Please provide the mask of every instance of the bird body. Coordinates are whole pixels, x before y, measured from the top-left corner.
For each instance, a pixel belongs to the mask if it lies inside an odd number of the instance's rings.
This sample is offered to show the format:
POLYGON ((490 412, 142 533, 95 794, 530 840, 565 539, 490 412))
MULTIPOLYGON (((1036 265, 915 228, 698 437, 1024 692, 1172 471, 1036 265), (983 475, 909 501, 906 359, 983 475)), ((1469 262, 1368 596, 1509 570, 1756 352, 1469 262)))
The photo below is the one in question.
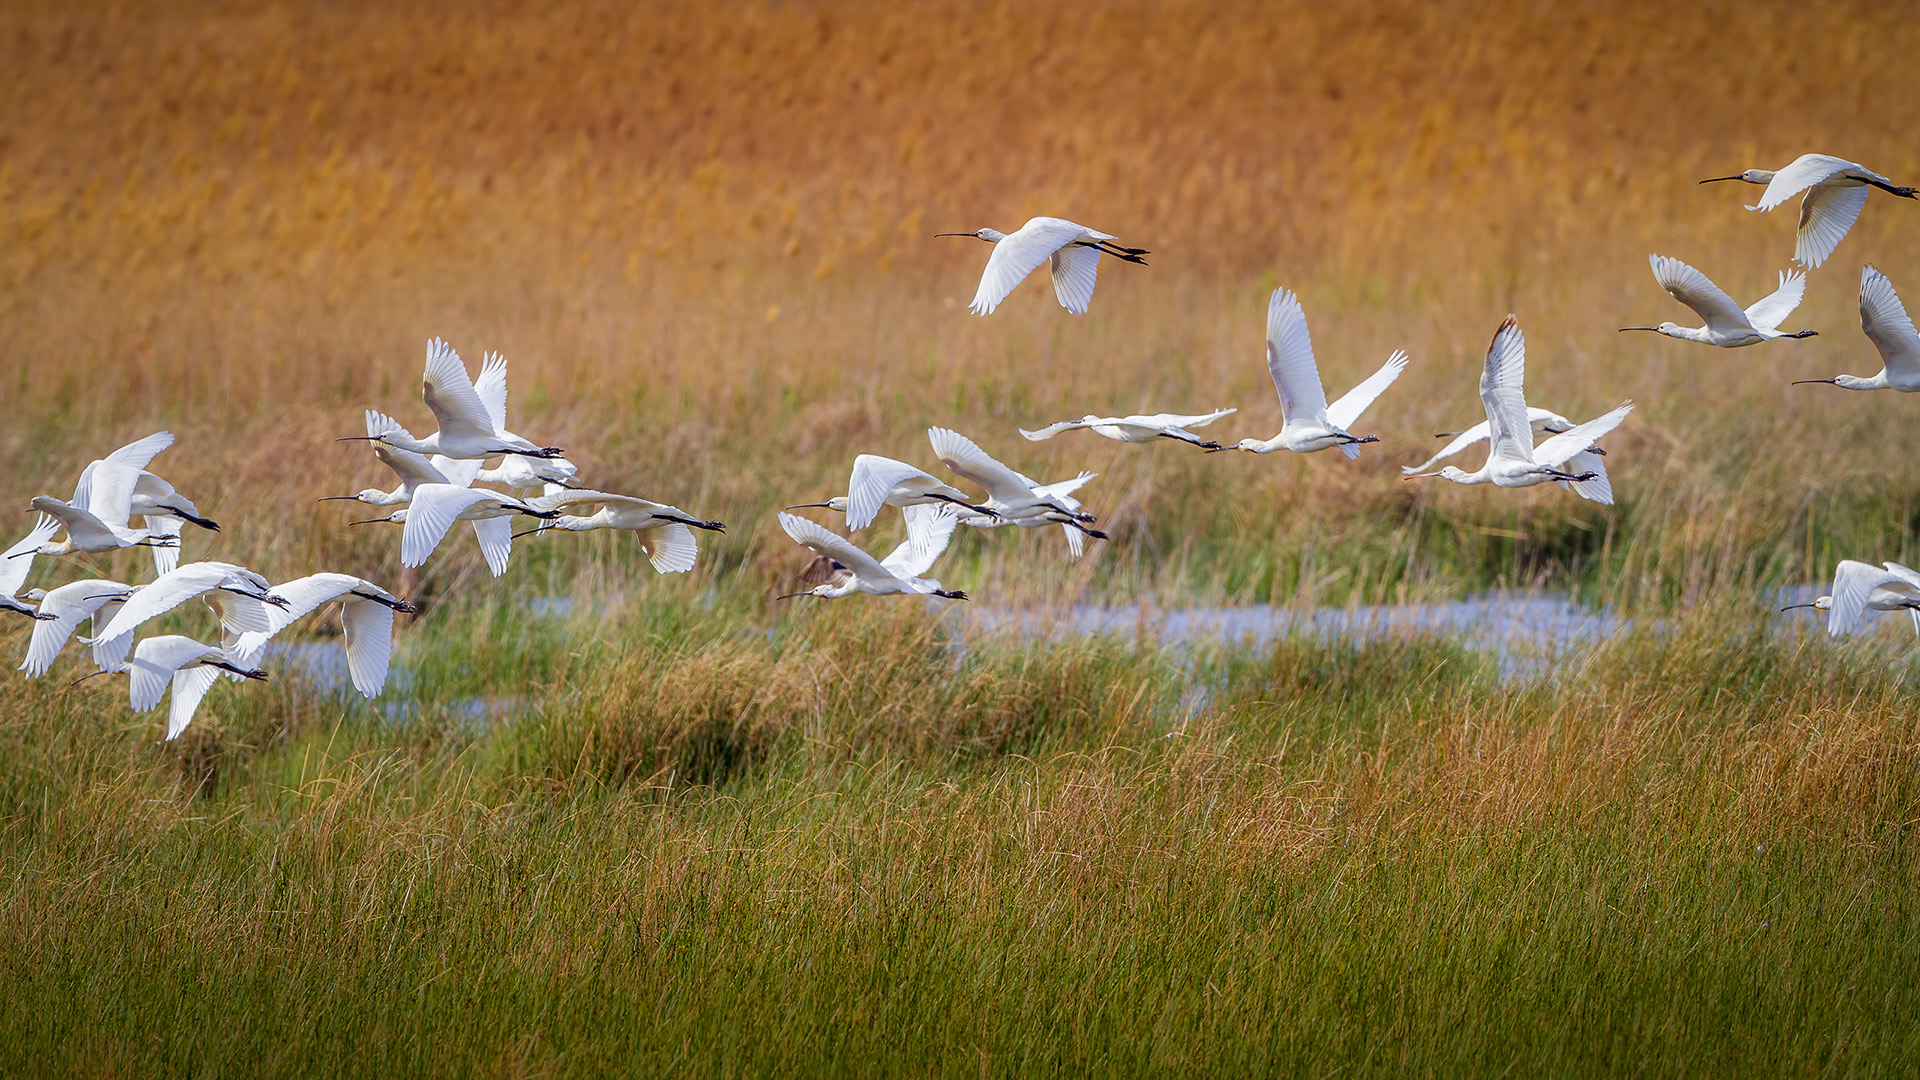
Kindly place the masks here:
POLYGON ((1509 314, 1492 340, 1480 383, 1480 395, 1488 417, 1490 446, 1488 459, 1480 470, 1470 473, 1450 465, 1435 473, 1419 472, 1404 477, 1408 479, 1436 476, 1467 485, 1490 483, 1500 487, 1525 487, 1554 481, 1585 482, 1597 479, 1596 472, 1574 473, 1560 467, 1618 426, 1633 407, 1630 401, 1596 419, 1572 427, 1535 447, 1523 392, 1525 352, 1524 339, 1515 317, 1509 314))
POLYGON ((219 617, 223 627, 232 633, 263 629, 267 626, 266 606, 285 608, 287 600, 274 594, 268 580, 241 565, 210 561, 184 564, 139 588, 95 635, 97 641, 108 643, 127 641, 139 626, 196 597, 204 597, 219 617))
POLYGON ((1020 434, 1031 441, 1047 440, 1065 431, 1085 429, 1115 441, 1137 444, 1164 438, 1185 442, 1208 449, 1220 449, 1220 444, 1196 436, 1188 429, 1205 426, 1237 411, 1233 408, 1224 408, 1205 414, 1138 414, 1121 417, 1099 417, 1089 414, 1076 421, 1055 422, 1037 430, 1020 429, 1020 434))
POLYGON ((1144 265, 1145 250, 1121 247, 1114 243, 1117 238, 1056 217, 1033 217, 1011 235, 987 227, 968 233, 944 233, 939 236, 972 236, 995 245, 969 309, 982 317, 994 311, 1019 283, 1044 263, 1049 263, 1058 302, 1072 314, 1085 314, 1096 284, 1098 261, 1103 252, 1125 261, 1144 265))
POLYGON ((1853 162, 1829 155, 1806 153, 1779 171, 1750 169, 1736 175, 1710 178, 1699 183, 1737 181, 1766 186, 1757 204, 1746 207, 1751 211, 1770 211, 1804 190, 1796 233, 1795 260, 1808 267, 1816 267, 1826 260, 1851 228, 1865 204, 1873 187, 1910 200, 1920 193, 1914 188, 1895 185, 1887 178, 1853 162))
POLYGON ((1796 384, 1815 383, 1833 384, 1851 390, 1891 389, 1902 392, 1920 391, 1920 335, 1887 277, 1873 266, 1863 267, 1859 298, 1862 330, 1875 346, 1883 362, 1882 370, 1874 376, 1864 377, 1844 374, 1825 379, 1797 380, 1796 384))
POLYGON ((1304 312, 1296 295, 1285 288, 1276 289, 1270 298, 1266 335, 1267 366, 1282 405, 1283 429, 1271 439, 1244 439, 1224 449, 1266 454, 1283 449, 1305 453, 1337 447, 1350 459, 1358 458, 1357 444, 1379 441, 1377 436, 1354 436, 1347 430, 1404 370, 1410 360, 1404 351, 1395 351, 1380 369, 1329 406, 1317 369, 1304 312))
POLYGON ((590 490, 563 489, 527 501, 538 510, 597 509, 592 514, 562 514, 542 523, 531 532, 542 533, 555 530, 579 532, 610 529, 636 532, 657 573, 688 573, 696 563, 697 547, 691 528, 725 532, 724 522, 700 520, 677 508, 635 497, 590 490))
POLYGON ((286 608, 267 611, 268 626, 239 634, 229 647, 230 654, 240 666, 253 667, 268 642, 296 620, 329 603, 339 601, 349 674, 356 690, 371 700, 383 691, 390 665, 394 613, 413 614, 417 608, 367 580, 338 573, 319 573, 274 586, 273 592, 287 600, 286 608))
POLYGON ((782 511, 777 518, 789 536, 828 561, 820 569, 827 580, 801 592, 780 597, 812 596, 829 600, 858 593, 870 595, 930 595, 962 600, 969 598, 964 592, 946 590, 938 580, 922 577, 947 546, 958 518, 951 507, 920 504, 902 509, 908 525, 909 538, 883 560, 877 560, 845 538, 808 519, 782 511))
POLYGON ((1800 304, 1806 289, 1804 273, 1781 271, 1777 290, 1744 310, 1701 272, 1675 258, 1650 254, 1649 261, 1657 281, 1679 302, 1692 309, 1707 322, 1704 327, 1683 327, 1669 321, 1655 326, 1621 327, 1621 331, 1641 330, 1726 348, 1742 347, 1780 338, 1800 339, 1817 335, 1816 331, 1806 330, 1790 333, 1779 330, 1779 324, 1800 304))
MULTIPOLYGON (((1605 505, 1612 505, 1613 497, 1603 458, 1604 451, 1596 446, 1578 452, 1565 463, 1568 472, 1574 474, 1592 473, 1594 478, 1587 480, 1564 480, 1556 482, 1585 499, 1605 505)), ((1427 472, 1440 462, 1491 436, 1491 422, 1484 420, 1463 431, 1451 434, 1451 441, 1428 460, 1417 466, 1402 466, 1403 475, 1410 476, 1427 472)), ((1528 406, 1526 411, 1532 440, 1571 431, 1577 425, 1566 417, 1546 409, 1528 406)))

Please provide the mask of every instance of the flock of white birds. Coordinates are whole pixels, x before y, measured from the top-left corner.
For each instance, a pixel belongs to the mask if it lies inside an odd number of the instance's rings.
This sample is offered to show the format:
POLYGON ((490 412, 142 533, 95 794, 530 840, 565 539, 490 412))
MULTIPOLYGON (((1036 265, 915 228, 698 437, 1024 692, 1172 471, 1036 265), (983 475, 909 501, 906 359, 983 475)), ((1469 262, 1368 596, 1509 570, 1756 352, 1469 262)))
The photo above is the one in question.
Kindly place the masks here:
MULTIPOLYGON (((165 738, 178 738, 217 679, 266 679, 257 664, 273 637, 312 612, 339 605, 350 681, 369 699, 382 693, 391 663, 393 615, 416 610, 407 601, 358 576, 322 572, 278 584, 231 562, 178 562, 185 527, 220 528, 149 466, 174 440, 163 430, 86 465, 69 500, 43 495, 31 500, 40 517, 29 534, 0 556, 0 606, 35 620, 22 671, 35 678, 49 671, 70 639, 89 646, 93 675, 126 673, 132 709, 150 711, 171 695, 165 738), (22 592, 35 559, 137 547, 150 548, 157 576, 141 585, 93 578, 22 592), (219 643, 173 634, 136 635, 142 626, 198 597, 219 622, 219 643)), ((459 521, 467 521, 494 576, 509 567, 514 540, 527 535, 611 529, 633 532, 658 573, 690 572, 699 554, 693 529, 723 532, 726 526, 647 499, 587 488, 559 448, 538 445, 507 428, 507 361, 489 353, 475 379, 455 351, 437 338, 428 345, 421 395, 437 429, 421 439, 386 414, 367 409, 364 440, 399 483, 328 498, 398 510, 357 524, 399 524, 403 567, 423 566, 459 521)), ((959 527, 1061 528, 1075 557, 1089 538, 1106 539, 1074 495, 1094 473, 1044 485, 1004 464, 959 432, 935 426, 928 433, 933 454, 954 479, 985 492, 977 496, 907 462, 863 453, 854 460, 846 495, 789 507, 777 519, 790 538, 815 552, 793 597, 906 594, 968 599, 927 576, 959 527), (842 535, 792 511, 812 507, 840 512, 849 531, 867 528, 889 506, 901 509, 907 540, 878 560, 842 535)), ((1582 424, 1525 402, 1525 338, 1510 314, 1493 336, 1478 386, 1486 416, 1405 476, 1512 488, 1554 483, 1596 503, 1613 503, 1600 441, 1634 408, 1630 401, 1582 424), (1491 446, 1479 470, 1434 466, 1484 440, 1491 446)), ((1284 422, 1274 437, 1222 444, 1195 433, 1237 411, 1080 418, 1019 432, 1035 442, 1080 429, 1132 445, 1166 439, 1214 451, 1307 453, 1336 448, 1350 460, 1379 436, 1352 433, 1362 415, 1408 367, 1409 355, 1396 350, 1375 373, 1330 403, 1320 379, 1304 312, 1294 292, 1275 290, 1266 318, 1266 357, 1284 422)), ((964 234, 995 244, 970 309, 984 317, 1045 263, 1061 306, 1078 315, 1090 307, 1101 254, 1144 266, 1146 252, 1064 219, 1039 216, 1009 235, 987 228, 964 234)), ((1754 210, 1767 211, 1802 193, 1795 259, 1810 269, 1827 260, 1876 188, 1907 199, 1917 192, 1845 160, 1810 153, 1777 172, 1754 170, 1718 179, 1766 186, 1754 210)), ((1650 264, 1660 285, 1704 320, 1705 326, 1627 327, 1727 348, 1815 334, 1778 329, 1806 294, 1804 272, 1782 272, 1778 290, 1743 310, 1698 269, 1656 254, 1650 264)), ((1862 327, 1883 358, 1879 375, 1807 380, 1854 389, 1920 390, 1920 337, 1885 274, 1865 266, 1859 296, 1862 327)), ((1867 611, 1908 610, 1920 632, 1920 573, 1891 562, 1879 567, 1850 560, 1840 563, 1831 594, 1804 606, 1829 611, 1830 634, 1852 633, 1867 611)))

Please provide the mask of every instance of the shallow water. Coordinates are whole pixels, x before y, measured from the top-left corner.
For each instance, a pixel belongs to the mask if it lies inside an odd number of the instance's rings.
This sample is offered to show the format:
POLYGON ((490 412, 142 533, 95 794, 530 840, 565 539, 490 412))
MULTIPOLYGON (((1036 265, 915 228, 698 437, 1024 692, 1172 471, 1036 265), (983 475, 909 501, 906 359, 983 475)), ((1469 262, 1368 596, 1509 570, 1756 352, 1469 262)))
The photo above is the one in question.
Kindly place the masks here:
MULTIPOLYGON (((1465 647, 1493 654, 1507 677, 1526 677, 1543 670, 1548 660, 1571 649, 1585 649, 1629 629, 1635 622, 1608 609, 1584 606, 1560 594, 1530 590, 1505 590, 1439 603, 1306 609, 1271 605, 1161 608, 1149 605, 1082 605, 1039 611, 981 604, 947 605, 941 617, 964 638, 971 634, 1013 631, 1024 637, 1058 639, 1080 636, 1108 636, 1176 648, 1200 644, 1262 649, 1285 637, 1305 634, 1324 640, 1372 641, 1395 636, 1420 635, 1452 637, 1465 647)), ((306 681, 324 693, 353 694, 343 646, 337 641, 270 644, 265 663, 306 681)), ((402 719, 418 709, 408 698, 414 674, 395 658, 379 708, 392 719, 402 719)), ((500 719, 520 704, 520 700, 475 697, 456 702, 452 710, 475 724, 500 719)), ((1770 626, 1778 633, 1824 632, 1824 615, 1797 610, 1774 613, 1770 626)), ((577 610, 572 598, 555 596, 528 601, 529 612, 544 618, 566 618, 577 610)), ((1772 607, 1809 602, 1826 590, 1817 584, 1772 589, 1772 607)), ((1184 704, 1197 710, 1203 699, 1184 704)))

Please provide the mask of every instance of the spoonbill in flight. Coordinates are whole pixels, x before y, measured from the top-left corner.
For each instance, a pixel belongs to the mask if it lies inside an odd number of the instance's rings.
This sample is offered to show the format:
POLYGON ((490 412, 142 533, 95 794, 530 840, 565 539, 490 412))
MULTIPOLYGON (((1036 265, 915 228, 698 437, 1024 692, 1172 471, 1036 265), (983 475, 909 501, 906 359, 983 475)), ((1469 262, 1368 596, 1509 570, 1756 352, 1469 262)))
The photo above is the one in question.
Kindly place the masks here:
POLYGON ((952 507, 921 504, 902 509, 908 525, 908 538, 883 560, 877 560, 851 542, 808 519, 782 511, 777 517, 782 527, 792 539, 816 552, 819 557, 808 567, 804 578, 818 580, 810 589, 775 597, 781 599, 805 596, 833 599, 859 592, 871 595, 929 595, 958 600, 968 600, 966 592, 945 589, 938 580, 922 577, 947 546, 957 520, 952 507))
MULTIPOLYGON (((378 435, 343 437, 337 441, 377 441, 422 455, 438 454, 460 460, 479 460, 500 455, 518 455, 539 458, 559 458, 563 451, 554 447, 540 447, 521 437, 496 426, 492 413, 481 397, 457 353, 440 338, 429 341, 422 385, 422 398, 435 417, 439 429, 422 440, 398 425, 378 435)), ((504 370, 499 384, 500 406, 504 412, 504 370)))
POLYGON ((907 507, 917 505, 951 504, 990 517, 999 517, 995 511, 975 503, 972 496, 907 463, 877 455, 863 454, 856 457, 850 476, 848 496, 835 496, 824 502, 789 506, 788 510, 815 507, 837 510, 845 514, 848 529, 863 529, 871 524, 883 506, 907 507))
MULTIPOLYGON (((220 646, 208 645, 180 635, 160 635, 141 640, 133 648, 133 659, 125 667, 130 676, 129 698, 131 707, 139 713, 155 709, 171 688, 172 695, 165 739, 172 742, 189 726, 200 703, 222 671, 247 679, 264 681, 268 677, 265 671, 242 667, 220 646)), ((99 670, 84 678, 109 672, 99 670)))
POLYGON ((63 585, 51 590, 33 589, 26 595, 37 604, 38 612, 26 655, 18 670, 24 671, 29 678, 37 678, 49 668, 79 624, 89 618, 94 618, 96 633, 118 610, 118 601, 123 601, 135 593, 139 587, 105 579, 87 579, 63 585))
MULTIPOLYGON (((1594 479, 1579 481, 1557 481, 1585 499, 1605 505, 1612 505, 1613 497, 1603 458, 1605 451, 1597 446, 1591 446, 1566 461, 1567 471, 1577 474, 1593 473, 1594 479)), ((1402 466, 1403 475, 1410 476, 1426 472, 1442 461, 1489 437, 1491 429, 1490 421, 1483 421, 1461 432, 1438 435, 1452 440, 1428 460, 1417 466, 1402 466)), ((1531 438, 1536 439, 1569 431, 1578 425, 1561 415, 1546 409, 1529 406, 1527 410, 1531 438)))
POLYGON ((1727 348, 1743 347, 1778 338, 1803 339, 1818 334, 1810 329, 1787 334, 1777 327, 1799 305, 1805 294, 1805 274, 1781 271, 1777 290, 1743 310, 1731 298, 1700 271, 1676 259, 1655 254, 1648 257, 1656 280, 1675 298, 1706 320, 1706 326, 1697 328, 1682 327, 1670 321, 1654 326, 1624 327, 1620 331, 1641 330, 1727 348))
POLYGON ((390 446, 377 439, 388 431, 405 431, 398 423, 382 413, 370 409, 365 411, 365 424, 375 457, 400 477, 401 483, 389 492, 371 487, 350 495, 322 497, 320 501, 354 501, 373 506, 401 506, 411 502, 414 487, 424 484, 450 484, 461 487, 470 487, 481 471, 481 460, 460 461, 441 455, 428 456, 390 446))
POLYGON ((1435 473, 1416 473, 1404 479, 1438 476, 1465 485, 1492 483, 1500 487, 1518 488, 1556 481, 1585 482, 1599 478, 1597 472, 1569 472, 1560 467, 1617 427, 1634 407, 1630 401, 1593 420, 1574 426, 1534 447, 1523 391, 1525 353, 1523 336, 1513 315, 1508 316, 1493 338, 1480 382, 1480 394, 1488 419, 1491 442, 1488 460, 1478 472, 1469 473, 1450 465, 1435 473))
POLYGON ((1011 235, 987 227, 971 232, 942 233, 935 236, 972 236, 995 245, 969 310, 982 317, 994 311, 1019 283, 1043 263, 1049 263, 1058 302, 1073 314, 1086 314, 1095 287, 1098 259, 1103 252, 1125 261, 1145 265, 1146 250, 1117 246, 1115 237, 1060 218, 1033 217, 1011 235))
POLYGON ((1843 560, 1838 564, 1831 594, 1807 603, 1784 606, 1782 611, 1804 608, 1829 611, 1828 630, 1831 636, 1850 635, 1858 629, 1866 611, 1908 611, 1913 618, 1916 634, 1920 636, 1920 574, 1898 563, 1888 562, 1880 566, 1853 560, 1843 560))
POLYGON ((1128 443, 1142 443, 1164 438, 1185 442, 1210 450, 1222 449, 1220 444, 1195 435, 1188 429, 1205 426, 1237 411, 1233 408, 1224 408, 1205 414, 1192 415, 1172 414, 1138 414, 1121 417, 1099 417, 1089 414, 1079 420, 1054 422, 1038 430, 1019 429, 1021 435, 1031 441, 1042 441, 1066 431, 1086 429, 1107 438, 1128 443))
POLYGON ((1883 362, 1882 372, 1866 378, 1845 374, 1825 379, 1796 380, 1796 384, 1826 383, 1852 390, 1892 389, 1903 392, 1920 391, 1920 336, 1887 277, 1873 266, 1863 267, 1859 302, 1862 330, 1878 350, 1883 362))
POLYGON ((1808 267, 1817 267, 1827 259, 1855 222, 1874 186, 1901 198, 1913 199, 1920 194, 1915 188, 1893 185, 1889 179, 1850 161, 1828 155, 1806 153, 1778 172, 1752 168, 1739 174, 1700 180, 1700 184, 1734 181, 1766 186, 1757 204, 1746 207, 1751 211, 1770 211, 1804 190, 1796 236, 1795 260, 1808 267))
POLYGON ((1347 431, 1365 411, 1402 373, 1410 360, 1406 352, 1395 350, 1380 369, 1329 406, 1317 369, 1304 312, 1296 295, 1283 287, 1272 294, 1268 310, 1266 350, 1268 370, 1279 396, 1283 415, 1283 429, 1270 440, 1244 439, 1223 449, 1265 454, 1284 449, 1305 453, 1337 447, 1350 459, 1359 457, 1358 444, 1378 441, 1378 435, 1354 436, 1347 431))
POLYGON ((1106 533, 1082 523, 1096 521, 1094 515, 1081 511, 1078 502, 1070 500, 997 461, 966 437, 947 428, 929 428, 930 444, 943 463, 957 475, 987 490, 989 496, 982 505, 1004 523, 1023 528, 1036 528, 1057 523, 1098 539, 1107 539, 1106 533))
POLYGON ((698 519, 677 508, 640 498, 597 491, 566 489, 528 500, 528 504, 538 510, 598 510, 588 514, 577 513, 561 514, 515 537, 555 530, 577 532, 611 529, 635 532, 657 573, 689 573, 695 564, 698 549, 691 528, 725 533, 725 523, 698 519))
POLYGON ((329 603, 339 601, 347 662, 351 680, 356 690, 369 699, 380 695, 387 678, 392 648, 394 613, 414 614, 417 607, 365 579, 337 573, 319 573, 274 586, 274 592, 287 600, 286 608, 267 611, 268 626, 240 634, 229 648, 235 663, 252 668, 269 640, 295 621, 329 603))

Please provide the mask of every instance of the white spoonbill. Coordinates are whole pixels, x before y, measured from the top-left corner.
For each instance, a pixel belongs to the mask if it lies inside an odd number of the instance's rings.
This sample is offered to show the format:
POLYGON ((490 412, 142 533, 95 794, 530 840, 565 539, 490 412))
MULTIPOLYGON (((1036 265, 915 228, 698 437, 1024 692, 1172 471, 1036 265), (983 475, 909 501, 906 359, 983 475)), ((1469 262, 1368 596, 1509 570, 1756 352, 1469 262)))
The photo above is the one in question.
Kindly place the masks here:
POLYGON ((431 457, 391 446, 376 440, 387 431, 406 431, 397 422, 376 410, 365 410, 365 424, 375 457, 400 477, 401 483, 389 492, 370 487, 351 495, 321 497, 320 501, 354 501, 373 506, 400 506, 411 502, 413 489, 420 484, 449 484, 462 487, 470 487, 481 471, 482 462, 476 460, 460 461, 440 455, 431 457))
POLYGON ((205 644, 181 635, 160 635, 140 640, 134 647, 132 660, 125 667, 130 676, 129 698, 131 707, 139 713, 155 709, 171 688, 172 693, 165 739, 172 742, 189 726, 202 699, 223 671, 245 678, 266 681, 266 672, 240 666, 222 647, 205 644))
POLYGON ((178 546, 178 536, 154 535, 148 528, 134 529, 127 525, 123 515, 118 523, 104 520, 83 507, 77 506, 49 496, 38 496, 30 500, 30 507, 58 520, 67 532, 66 540, 44 543, 35 554, 56 557, 79 552, 98 553, 138 546, 157 548, 178 546))
POLYGON ((1063 524, 1099 539, 1107 539, 1106 534, 1082 523, 1096 520, 1094 515, 1081 511, 1077 502, 1072 503, 996 460, 963 435, 948 429, 936 427, 929 429, 930 444, 938 457, 955 474, 987 490, 989 496, 982 505, 984 510, 998 515, 1008 524, 1023 528, 1037 528, 1053 523, 1063 524))
POLYGON ((982 317, 994 311, 1018 284, 1043 263, 1049 262, 1058 302, 1073 314, 1086 314, 1095 287, 1099 257, 1103 252, 1125 261, 1145 265, 1146 250, 1121 247, 1114 243, 1117 238, 1056 217, 1033 217, 1011 235, 987 227, 971 232, 941 233, 936 236, 972 236, 995 245, 969 310, 982 317))
POLYGON ((1698 183, 1737 181, 1766 186, 1757 204, 1746 207, 1751 211, 1770 211, 1800 192, 1807 192, 1801 203, 1794 259, 1807 267, 1816 267, 1826 260, 1854 223, 1874 186, 1901 198, 1914 199, 1918 193, 1915 188, 1894 185, 1889 179, 1848 160, 1821 154, 1805 154, 1777 172, 1752 168, 1739 174, 1705 179, 1698 183))
POLYGON ((788 510, 813 507, 832 509, 846 514, 848 529, 863 529, 871 524, 883 506, 904 507, 947 503, 989 516, 998 516, 994 511, 975 503, 972 496, 907 463, 878 455, 862 454, 856 457, 850 476, 848 495, 831 497, 827 502, 787 506, 788 510))
POLYGON ((112 611, 117 613, 119 601, 123 601, 135 593, 138 587, 106 579, 87 579, 63 585, 51 590, 33 589, 26 595, 37 604, 38 614, 26 655, 18 669, 27 673, 28 677, 39 677, 49 668, 79 624, 89 618, 95 618, 97 631, 112 614, 100 615, 102 609, 114 603, 112 611))
POLYGON ((1805 294, 1805 274, 1781 271, 1777 290, 1743 310, 1731 298, 1700 271, 1676 259, 1655 254, 1648 257, 1657 282, 1677 300, 1706 320, 1705 327, 1689 328, 1668 321, 1655 326, 1623 327, 1620 331, 1640 330, 1727 348, 1738 348, 1780 338, 1801 339, 1818 335, 1813 329, 1789 333, 1778 330, 1779 324, 1799 305, 1805 294))
POLYGON ((1569 472, 1560 467, 1593 444, 1595 440, 1616 429, 1633 407, 1631 401, 1593 420, 1575 426, 1534 447, 1523 391, 1525 353, 1523 336, 1513 315, 1509 315, 1493 338, 1480 381, 1480 394, 1489 422, 1491 443, 1488 459, 1481 469, 1471 474, 1451 465, 1435 473, 1416 473, 1404 479, 1438 476, 1462 484, 1492 483, 1500 487, 1518 488, 1555 481, 1584 482, 1597 479, 1597 472, 1569 472))
MULTIPOLYGON (((1071 494, 1099 474, 1089 471, 1082 471, 1074 478, 1034 488, 1036 494, 1058 500, 1071 512, 1078 513, 1083 505, 1071 494)), ((995 528, 1009 525, 1030 528, 1045 524, 1058 519, 1042 516, 1036 521, 1032 519, 1012 519, 997 515, 977 512, 970 508, 956 509, 960 524, 976 528, 995 528)), ((1076 523, 1062 520, 1060 526, 1066 538, 1070 554, 1077 559, 1083 554, 1087 535, 1103 535, 1082 528, 1076 523)))
POLYGON ((1304 312, 1296 295, 1282 287, 1272 294, 1268 310, 1266 352, 1268 369, 1279 396, 1283 415, 1283 429, 1270 440, 1246 439, 1222 449, 1264 454, 1283 449, 1308 453, 1337 446, 1350 459, 1358 457, 1357 444, 1379 441, 1375 434, 1357 438, 1347 430, 1404 370, 1410 359, 1404 351, 1394 351, 1382 367, 1329 406, 1317 369, 1304 312))
POLYGON ((421 440, 399 426, 377 435, 344 437, 337 441, 378 441, 423 455, 441 454, 458 460, 479 460, 504 454, 557 459, 563 452, 557 447, 540 447, 513 433, 498 429, 486 404, 482 401, 462 361, 449 345, 437 338, 429 341, 421 396, 436 418, 438 430, 421 440))
POLYGON ((952 507, 919 505, 902 509, 908 523, 909 538, 883 560, 877 560, 846 539, 805 518, 782 511, 778 516, 781 526, 793 540, 809 548, 827 561, 808 566, 808 575, 827 579, 809 589, 775 598, 782 599, 804 596, 833 599, 859 592, 874 595, 904 594, 937 596, 959 600, 969 599, 965 592, 944 589, 939 581, 919 576, 926 573, 950 540, 956 520, 952 507))
POLYGON ((697 558, 697 547, 691 528, 725 533, 725 523, 698 519, 677 508, 635 497, 590 490, 564 489, 528 500, 529 505, 541 510, 598 510, 588 514, 576 513, 562 514, 515 537, 555 530, 578 532, 611 529, 635 532, 658 574, 690 572, 697 558))
POLYGON ((390 666, 394 613, 414 614, 417 607, 365 579, 337 573, 318 573, 274 586, 274 592, 289 601, 285 609, 268 611, 269 625, 265 629, 241 633, 229 649, 238 664, 252 668, 269 640, 295 621, 329 603, 339 601, 348 668, 353 686, 369 700, 382 692, 390 666))
POLYGON ((1021 435, 1031 441, 1042 441, 1066 431, 1085 429, 1112 440, 1137 444, 1163 438, 1185 442, 1207 449, 1221 449, 1220 444, 1195 435, 1188 429, 1205 426, 1236 412, 1236 408, 1224 408, 1205 414, 1137 414, 1121 417, 1099 417, 1089 414, 1079 420, 1054 422, 1038 430, 1019 429, 1021 435))
POLYGON ((223 628, 232 633, 266 629, 269 624, 265 606, 285 608, 289 601, 274 593, 269 582, 259 574, 236 564, 209 561, 184 564, 141 587, 96 634, 97 639, 110 642, 130 636, 139 626, 196 597, 203 597, 219 617, 223 628))
POLYGON ((1853 560, 1843 560, 1838 564, 1831 594, 1807 603, 1784 606, 1782 611, 1804 608, 1829 611, 1828 630, 1831 636, 1849 635, 1857 631, 1866 611, 1908 611, 1913 618, 1916 634, 1920 636, 1920 574, 1898 563, 1888 562, 1880 566, 1853 560))
POLYGON ((456 520, 472 521, 483 554, 494 577, 505 574, 511 554, 513 533, 510 518, 520 514, 549 520, 559 516, 559 511, 538 509, 521 500, 494 491, 428 483, 415 488, 410 506, 385 517, 349 523, 353 525, 387 522, 403 524, 401 563, 408 568, 420 567, 435 550, 456 520))
POLYGON ((6 550, 0 557, 0 607, 37 619, 48 617, 16 598, 30 574, 34 557, 61 526, 55 518, 42 514, 26 536, 6 550))
MULTIPOLYGON (((1593 473, 1594 479, 1579 481, 1557 481, 1561 486, 1568 488, 1584 499, 1606 505, 1613 504, 1612 491, 1603 460, 1605 451, 1597 446, 1591 446, 1575 455, 1566 462, 1567 471, 1576 474, 1593 473)), ((1417 466, 1402 466, 1403 475, 1411 476, 1429 471, 1438 463, 1490 437, 1491 423, 1484 420, 1464 431, 1439 435, 1452 440, 1428 460, 1417 466)), ((1577 425, 1566 417, 1546 409, 1529 406, 1527 410, 1531 438, 1536 439, 1569 431, 1577 425)))
POLYGON ((1825 383, 1852 390, 1892 389, 1903 392, 1920 391, 1920 336, 1887 277, 1872 265, 1863 268, 1859 297, 1862 330, 1875 346, 1883 361, 1882 372, 1867 378, 1846 374, 1824 379, 1796 380, 1796 384, 1825 383))

